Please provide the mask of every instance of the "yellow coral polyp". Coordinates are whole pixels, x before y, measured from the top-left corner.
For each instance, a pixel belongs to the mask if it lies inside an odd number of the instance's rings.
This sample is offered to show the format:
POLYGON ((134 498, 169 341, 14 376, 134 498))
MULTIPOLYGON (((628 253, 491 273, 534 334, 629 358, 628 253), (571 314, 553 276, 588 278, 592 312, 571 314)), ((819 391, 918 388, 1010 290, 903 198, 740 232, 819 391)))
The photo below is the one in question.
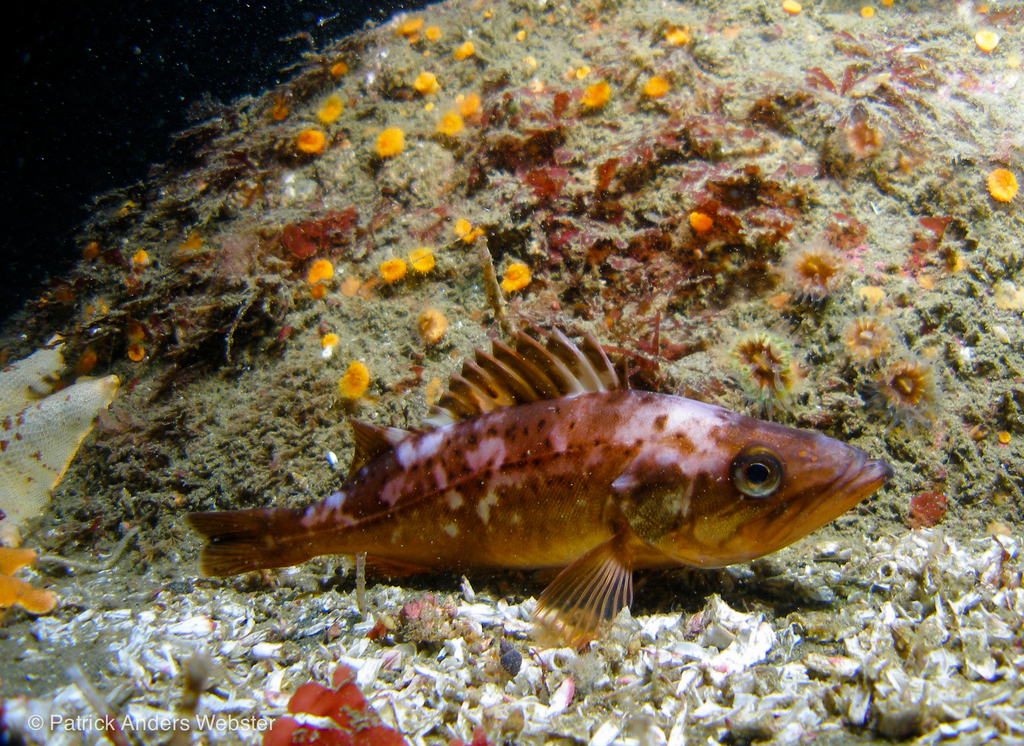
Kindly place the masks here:
POLYGON ((643 94, 649 98, 662 98, 669 90, 669 84, 667 80, 660 76, 653 76, 646 81, 643 88, 643 94))
POLYGON ((343 111, 343 103, 338 95, 330 95, 322 104, 318 110, 317 115, 320 122, 326 125, 335 122, 343 111))
POLYGON ((150 261, 148 253, 144 250, 140 249, 132 256, 132 264, 137 267, 144 267, 149 265, 150 261))
POLYGON ((475 53, 475 45, 470 41, 466 41, 454 50, 453 56, 456 60, 461 61, 473 56, 475 53))
POLYGON ((307 154, 314 155, 322 153, 326 144, 326 138, 323 132, 314 128, 310 128, 300 132, 295 141, 296 147, 302 152, 307 154))
POLYGON ((436 129, 437 133, 446 136, 454 136, 460 133, 464 128, 464 123, 462 118, 457 112, 451 111, 444 114, 437 124, 436 129))
POLYGON ((309 284, 312 285, 330 280, 333 276, 334 271, 331 262, 325 259, 319 259, 312 264, 309 270, 307 278, 309 284))
POLYGON ((418 75, 413 84, 415 90, 424 96, 433 94, 440 90, 440 86, 437 81, 436 75, 432 73, 424 71, 418 75))
POLYGON ((795 0, 785 0, 782 4, 782 8, 784 12, 790 15, 798 15, 802 10, 801 4, 795 0))
POLYGON ((349 366, 344 375, 339 382, 339 393, 345 399, 352 401, 358 399, 364 395, 368 389, 370 378, 368 368, 361 361, 353 361, 349 366))
POLYGON ((321 339, 321 348, 333 347, 337 345, 340 340, 338 335, 334 333, 326 333, 321 339))
POLYGON ((435 260, 433 252, 430 248, 423 247, 412 250, 409 254, 409 263, 417 273, 424 274, 433 270, 435 266, 435 260))
POLYGON ((523 263, 516 262, 511 264, 506 268, 501 285, 502 290, 507 293, 515 292, 524 288, 531 282, 531 276, 529 268, 523 263))
POLYGON ((395 127, 391 127, 382 131, 378 136, 376 142, 376 154, 382 158, 394 157, 402 152, 404 148, 404 133, 401 128, 395 127))
POLYGON ((407 272, 407 263, 402 259, 396 258, 384 261, 380 264, 378 269, 381 279, 387 284, 391 284, 399 281, 403 279, 407 272))
POLYGON ((1018 183, 1013 173, 1006 169, 998 168, 988 174, 987 179, 987 186, 990 196, 994 199, 1001 202, 1009 202, 1013 200, 1018 191, 1018 183))
POLYGON ((473 115, 479 110, 481 101, 479 95, 474 92, 457 100, 457 107, 461 116, 467 118, 473 115))
POLYGON ((591 109, 598 109, 603 107, 608 101, 610 97, 610 88, 607 82, 603 80, 586 88, 581 101, 584 106, 591 109))
POLYGON ((333 78, 338 78, 348 72, 348 65, 343 61, 339 61, 334 64, 330 69, 330 73, 333 78))
POLYGON ((435 25, 431 25, 424 29, 424 35, 429 41, 434 42, 439 41, 442 35, 442 33, 439 27, 435 25))

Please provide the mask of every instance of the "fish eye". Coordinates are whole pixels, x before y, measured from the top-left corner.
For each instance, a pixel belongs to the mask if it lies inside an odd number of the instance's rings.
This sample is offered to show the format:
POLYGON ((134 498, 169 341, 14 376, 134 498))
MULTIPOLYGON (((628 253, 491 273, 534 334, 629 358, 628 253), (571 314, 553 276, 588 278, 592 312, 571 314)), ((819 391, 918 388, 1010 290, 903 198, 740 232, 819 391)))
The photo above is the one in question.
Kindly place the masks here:
POLYGON ((730 477, 735 487, 746 497, 763 498, 772 495, 780 486, 783 476, 783 466, 780 457, 771 449, 765 446, 749 446, 740 452, 734 459, 730 467, 730 477))

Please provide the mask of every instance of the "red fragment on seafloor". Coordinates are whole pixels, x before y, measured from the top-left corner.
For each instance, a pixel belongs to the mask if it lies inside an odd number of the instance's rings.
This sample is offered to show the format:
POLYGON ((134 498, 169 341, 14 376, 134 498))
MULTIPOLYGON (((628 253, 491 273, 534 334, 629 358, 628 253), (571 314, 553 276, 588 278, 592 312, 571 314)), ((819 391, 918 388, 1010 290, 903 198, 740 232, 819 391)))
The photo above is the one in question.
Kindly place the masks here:
POLYGON ((936 491, 928 491, 912 497, 910 501, 910 510, 908 521, 911 528, 929 528, 934 526, 942 520, 947 510, 947 498, 944 493, 936 491))
POLYGON ((288 712, 297 715, 311 715, 322 719, 315 723, 287 716, 277 718, 263 737, 263 746, 297 746, 301 744, 324 744, 328 746, 409 746, 403 736, 392 728, 385 726, 354 683, 354 672, 346 666, 339 665, 332 678, 335 690, 313 682, 300 686, 289 700, 288 712))
POLYGON ((303 259, 313 256, 324 248, 344 243, 349 240, 348 234, 358 223, 358 214, 354 208, 347 208, 343 210, 329 212, 317 219, 295 224, 287 225, 282 231, 280 239, 284 248, 296 258, 303 259))

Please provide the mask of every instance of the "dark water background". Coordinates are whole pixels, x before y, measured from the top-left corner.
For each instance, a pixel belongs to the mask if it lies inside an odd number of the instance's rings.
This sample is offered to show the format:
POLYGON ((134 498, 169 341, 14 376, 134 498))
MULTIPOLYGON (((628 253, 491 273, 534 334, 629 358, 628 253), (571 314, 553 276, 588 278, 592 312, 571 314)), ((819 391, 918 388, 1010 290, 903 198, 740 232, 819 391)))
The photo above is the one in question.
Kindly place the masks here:
POLYGON ((367 21, 383 21, 399 10, 420 8, 427 2, 332 2, 320 0, 258 4, 229 0, 92 0, 88 2, 18 3, 5 13, 3 40, 3 109, 0 113, 0 202, 4 226, 0 230, 0 275, 5 279, 0 297, 0 319, 5 319, 33 297, 47 277, 63 273, 80 255, 73 238, 93 196, 144 179, 152 164, 166 161, 170 135, 187 127, 187 106, 207 94, 224 101, 265 90, 290 75, 279 72, 309 48, 307 40, 282 40, 305 31, 319 44, 359 28, 367 21))

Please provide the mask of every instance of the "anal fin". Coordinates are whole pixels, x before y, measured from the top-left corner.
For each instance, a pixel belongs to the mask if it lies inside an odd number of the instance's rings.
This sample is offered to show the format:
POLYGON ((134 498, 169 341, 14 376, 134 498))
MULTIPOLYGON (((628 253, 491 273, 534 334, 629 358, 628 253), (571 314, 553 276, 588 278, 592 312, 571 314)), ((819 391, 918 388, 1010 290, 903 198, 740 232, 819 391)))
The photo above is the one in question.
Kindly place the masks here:
POLYGON ((621 609, 631 603, 633 590, 632 577, 633 568, 631 542, 633 535, 629 527, 624 527, 612 538, 592 549, 561 572, 542 594, 533 615, 537 636, 544 642, 556 641, 579 647, 593 639, 602 623, 611 621, 621 609))

